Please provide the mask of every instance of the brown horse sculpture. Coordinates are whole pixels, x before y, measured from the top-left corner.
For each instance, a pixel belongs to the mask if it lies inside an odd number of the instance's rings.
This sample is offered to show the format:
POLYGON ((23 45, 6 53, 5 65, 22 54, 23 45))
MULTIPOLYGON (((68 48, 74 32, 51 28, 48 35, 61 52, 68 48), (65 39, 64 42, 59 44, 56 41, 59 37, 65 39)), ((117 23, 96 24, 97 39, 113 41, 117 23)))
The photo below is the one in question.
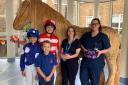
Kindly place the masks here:
MULTIPOLYGON (((18 30, 22 30, 24 25, 31 23, 33 28, 37 28, 41 33, 43 31, 43 27, 46 20, 50 18, 56 21, 56 31, 55 33, 61 40, 64 39, 67 28, 67 27, 72 25, 69 21, 65 19, 62 15, 52 8, 46 4, 44 3, 40 0, 25 0, 25 1, 21 3, 20 7, 17 13, 17 15, 14 21, 13 25, 14 29, 18 30)), ((104 26, 102 26, 102 31, 109 36, 110 41, 112 48, 110 53, 106 54, 107 58, 106 58, 108 66, 109 71, 109 75, 107 80, 106 82, 102 80, 105 77, 101 76, 101 85, 119 85, 119 59, 120 43, 118 32, 110 27, 104 26)), ((77 26, 74 26, 76 29, 78 37, 80 37, 83 33, 88 31, 90 29, 86 27, 85 28, 81 28, 77 26)), ((62 85, 58 81, 56 85, 62 85)), ((60 79, 59 77, 58 79, 60 79)))

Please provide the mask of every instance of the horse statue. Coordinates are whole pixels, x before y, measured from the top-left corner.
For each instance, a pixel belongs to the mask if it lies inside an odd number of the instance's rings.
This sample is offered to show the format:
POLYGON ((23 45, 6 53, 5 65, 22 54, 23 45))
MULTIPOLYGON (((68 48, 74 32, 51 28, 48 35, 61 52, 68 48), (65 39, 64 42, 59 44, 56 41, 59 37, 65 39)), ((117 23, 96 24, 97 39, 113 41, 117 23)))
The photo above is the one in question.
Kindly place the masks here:
MULTIPOLYGON (((56 29, 55 33, 61 40, 65 38, 65 34, 68 27, 73 25, 58 12, 45 3, 44 3, 40 0, 26 0, 22 2, 17 13, 17 15, 14 21, 13 26, 15 30, 22 30, 25 25, 29 23, 31 23, 31 25, 32 27, 37 29, 41 32, 45 31, 43 30, 45 21, 50 18, 51 19, 55 20, 56 24, 56 29)), ((117 31, 113 29, 110 27, 106 26, 102 26, 102 32, 103 32, 109 36, 107 37, 109 37, 112 49, 111 50, 109 53, 105 54, 107 56, 106 59, 108 66, 109 73, 107 81, 104 80, 104 76, 102 75, 105 73, 102 73, 101 78, 101 82, 100 80, 101 85, 119 85, 119 65, 120 47, 120 39, 117 31)), ((80 36, 84 34, 82 33, 89 31, 89 29, 88 27, 84 27, 82 28, 78 26, 74 26, 75 30, 76 29, 78 37, 82 37, 80 36)), ((56 84, 57 85, 61 85, 61 76, 57 78, 60 79, 56 84)))

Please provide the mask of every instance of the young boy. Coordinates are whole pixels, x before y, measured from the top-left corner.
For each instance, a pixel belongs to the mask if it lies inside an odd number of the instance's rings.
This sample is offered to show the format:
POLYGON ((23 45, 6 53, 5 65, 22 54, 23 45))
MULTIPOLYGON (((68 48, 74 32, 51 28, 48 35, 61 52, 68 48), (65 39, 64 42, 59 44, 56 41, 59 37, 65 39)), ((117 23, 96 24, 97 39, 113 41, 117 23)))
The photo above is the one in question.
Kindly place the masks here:
POLYGON ((21 71, 23 76, 26 77, 26 85, 36 85, 37 82, 36 81, 37 73, 36 75, 36 70, 34 65, 35 61, 35 58, 40 52, 42 50, 41 47, 38 42, 39 33, 38 30, 32 29, 31 29, 27 32, 27 36, 29 40, 29 44, 28 42, 23 48, 23 52, 21 54, 20 61, 20 65, 21 71))
POLYGON ((43 50, 44 51, 37 56, 35 64, 37 71, 39 79, 39 85, 53 85, 54 83, 54 73, 56 69, 57 61, 56 57, 52 54, 50 52, 51 47, 51 43, 49 41, 45 41, 41 43, 41 46, 43 50))
POLYGON ((50 41, 51 45, 51 48, 50 53, 54 55, 58 58, 59 42, 59 38, 55 35, 54 34, 55 29, 56 31, 55 21, 51 19, 47 19, 49 20, 46 20, 44 27, 45 29, 45 33, 41 33, 39 37, 39 41, 40 43, 47 40, 50 41))

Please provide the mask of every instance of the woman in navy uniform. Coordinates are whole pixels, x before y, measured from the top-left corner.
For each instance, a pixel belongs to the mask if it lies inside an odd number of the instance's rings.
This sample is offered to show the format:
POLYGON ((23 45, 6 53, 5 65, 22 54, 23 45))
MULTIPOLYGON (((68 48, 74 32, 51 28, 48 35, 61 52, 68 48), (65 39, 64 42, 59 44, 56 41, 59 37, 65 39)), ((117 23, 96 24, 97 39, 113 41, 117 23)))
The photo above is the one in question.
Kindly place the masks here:
POLYGON ((69 27, 67 31, 67 38, 62 41, 61 49, 62 47, 61 54, 61 62, 62 78, 62 85, 75 85, 75 80, 78 69, 78 62, 79 58, 78 56, 80 52, 81 48, 81 45, 79 41, 76 37, 76 32, 74 28, 73 27, 69 27))
POLYGON ((94 18, 91 22, 91 30, 90 32, 86 32, 81 38, 80 41, 82 45, 82 49, 84 50, 84 56, 81 63, 80 71, 80 75, 81 85, 99 85, 101 70, 102 72, 105 63, 104 62, 105 57, 104 54, 110 51, 111 45, 110 47, 110 42, 108 36, 106 34, 102 33, 101 28, 100 20, 98 18, 94 18))
POLYGON ((35 59, 39 54, 41 51, 41 47, 38 42, 39 33, 38 30, 34 29, 30 29, 27 33, 27 36, 29 40, 29 44, 28 42, 23 48, 23 52, 21 54, 20 61, 20 65, 21 71, 23 76, 26 77, 26 85, 36 85, 37 82, 36 81, 37 73, 36 75, 36 70, 34 65, 35 61, 35 59))

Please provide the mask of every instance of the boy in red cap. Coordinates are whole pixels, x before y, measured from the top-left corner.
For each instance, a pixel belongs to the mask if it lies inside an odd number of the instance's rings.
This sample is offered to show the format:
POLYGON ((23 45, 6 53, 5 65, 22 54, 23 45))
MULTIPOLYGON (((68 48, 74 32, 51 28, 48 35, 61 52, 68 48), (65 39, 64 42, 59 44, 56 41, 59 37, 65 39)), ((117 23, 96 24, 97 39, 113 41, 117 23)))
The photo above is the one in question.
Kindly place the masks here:
POLYGON ((52 45, 50 46, 52 46, 51 49, 50 53, 52 53, 52 54, 57 56, 58 57, 59 41, 59 38, 53 34, 56 28, 55 23, 55 21, 51 19, 48 19, 45 24, 44 26, 45 30, 45 33, 40 34, 39 38, 39 42, 42 42, 47 40, 51 42, 52 45))

